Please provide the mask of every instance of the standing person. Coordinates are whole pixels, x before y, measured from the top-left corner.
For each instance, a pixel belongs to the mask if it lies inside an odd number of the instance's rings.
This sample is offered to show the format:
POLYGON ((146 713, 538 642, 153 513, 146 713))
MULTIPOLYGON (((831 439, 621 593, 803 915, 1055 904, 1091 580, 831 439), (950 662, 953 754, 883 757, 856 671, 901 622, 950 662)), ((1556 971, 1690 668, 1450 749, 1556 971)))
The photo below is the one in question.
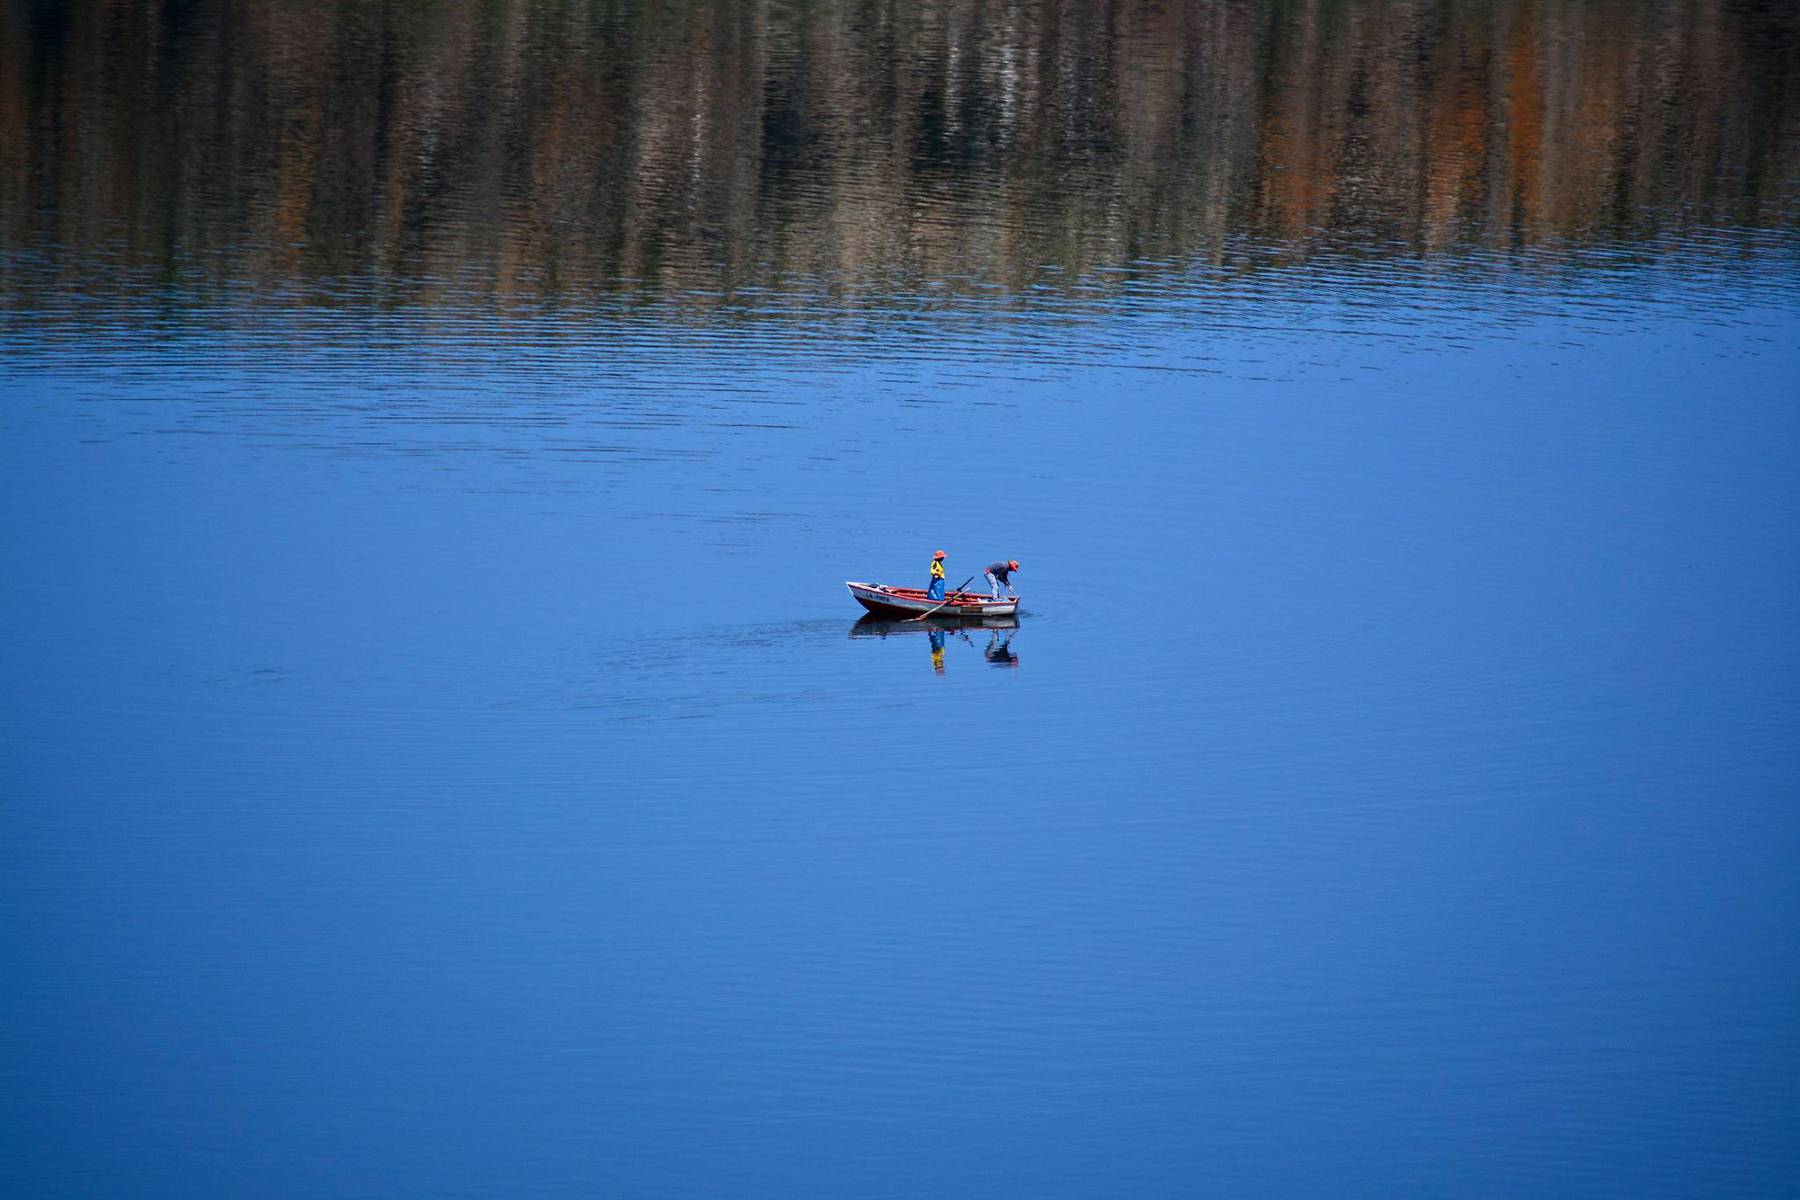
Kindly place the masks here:
POLYGON ((945 597, 946 576, 944 564, 946 557, 945 551, 939 550, 934 554, 930 569, 930 581, 926 594, 927 598, 933 601, 942 601, 945 597))
POLYGON ((1000 587, 1005 586, 1008 594, 1016 598, 1017 594, 1010 582, 1010 573, 1019 570, 1019 560, 1007 560, 992 563, 985 569, 986 577, 990 585, 991 598, 998 599, 1000 592, 1000 587))

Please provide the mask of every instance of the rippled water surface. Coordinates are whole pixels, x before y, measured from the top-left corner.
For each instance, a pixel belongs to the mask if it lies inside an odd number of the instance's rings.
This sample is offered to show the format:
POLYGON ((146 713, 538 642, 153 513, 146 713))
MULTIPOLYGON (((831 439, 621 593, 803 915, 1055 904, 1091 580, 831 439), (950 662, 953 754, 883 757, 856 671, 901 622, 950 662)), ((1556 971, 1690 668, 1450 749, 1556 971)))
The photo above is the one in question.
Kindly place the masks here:
POLYGON ((14 3, 0 10, 0 1175, 31 1196, 1268 1195, 1778 1195, 1800 1178, 1800 569, 1800 19, 1780 3, 902 3, 14 3), (860 624, 845 579, 917 585, 942 547, 953 584, 997 558, 1020 559, 1021 617, 1005 629, 860 624))

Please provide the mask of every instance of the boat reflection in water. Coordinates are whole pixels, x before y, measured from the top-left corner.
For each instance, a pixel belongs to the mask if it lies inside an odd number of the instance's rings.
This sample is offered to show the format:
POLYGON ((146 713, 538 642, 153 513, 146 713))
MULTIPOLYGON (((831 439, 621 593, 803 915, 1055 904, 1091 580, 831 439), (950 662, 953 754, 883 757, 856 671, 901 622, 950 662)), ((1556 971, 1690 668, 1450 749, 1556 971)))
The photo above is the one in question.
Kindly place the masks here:
POLYGON ((895 621, 866 616, 851 625, 851 638, 882 638, 923 633, 927 636, 933 670, 940 675, 945 673, 945 648, 953 636, 980 649, 987 662, 993 666, 1017 668, 1019 657, 1012 649, 1011 642, 1019 626, 1018 618, 1012 616, 976 618, 931 618, 895 621), (985 646, 979 641, 982 633, 986 634, 985 646))

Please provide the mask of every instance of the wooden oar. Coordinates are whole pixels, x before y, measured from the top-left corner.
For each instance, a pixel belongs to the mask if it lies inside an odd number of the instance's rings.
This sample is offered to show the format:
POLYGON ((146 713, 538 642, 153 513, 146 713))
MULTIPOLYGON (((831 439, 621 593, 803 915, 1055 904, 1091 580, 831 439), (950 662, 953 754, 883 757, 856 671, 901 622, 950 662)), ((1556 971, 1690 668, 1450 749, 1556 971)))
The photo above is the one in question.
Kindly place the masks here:
POLYGON ((971 582, 974 577, 972 574, 964 583, 954 590, 947 593, 945 599, 933 609, 914 617, 906 619, 910 621, 916 621, 925 619, 950 603, 952 598, 971 582))

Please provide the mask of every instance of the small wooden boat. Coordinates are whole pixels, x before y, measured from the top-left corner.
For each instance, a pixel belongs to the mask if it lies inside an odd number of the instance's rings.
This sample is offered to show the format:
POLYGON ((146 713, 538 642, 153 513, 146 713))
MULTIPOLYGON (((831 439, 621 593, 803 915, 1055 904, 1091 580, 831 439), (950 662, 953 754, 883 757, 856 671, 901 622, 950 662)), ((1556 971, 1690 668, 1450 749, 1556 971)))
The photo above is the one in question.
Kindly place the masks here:
POLYGON ((943 601, 930 599, 923 590, 860 582, 846 582, 853 597, 871 613, 881 617, 903 619, 930 614, 932 618, 970 618, 1010 616, 1016 613, 1019 599, 1011 596, 997 599, 978 592, 949 592, 943 601))

